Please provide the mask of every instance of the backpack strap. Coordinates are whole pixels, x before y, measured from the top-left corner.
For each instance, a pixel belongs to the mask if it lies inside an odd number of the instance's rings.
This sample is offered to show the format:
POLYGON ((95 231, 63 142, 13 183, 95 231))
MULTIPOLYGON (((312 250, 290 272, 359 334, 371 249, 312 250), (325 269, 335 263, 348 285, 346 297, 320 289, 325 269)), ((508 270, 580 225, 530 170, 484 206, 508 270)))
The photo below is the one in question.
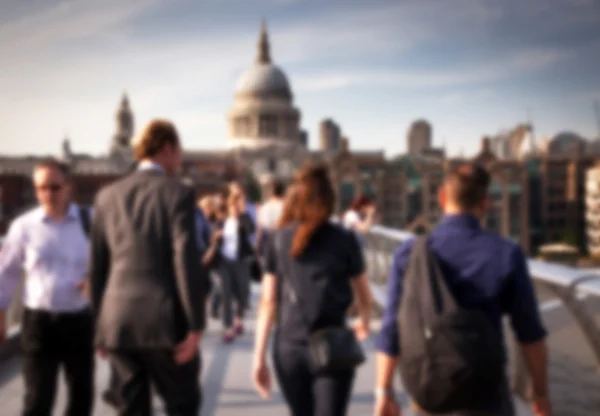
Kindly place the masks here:
POLYGON ((88 239, 90 237, 91 227, 90 212, 88 208, 85 208, 81 206, 79 206, 79 216, 81 224, 82 227, 85 234, 88 239))
POLYGON ((439 315, 443 312, 457 311, 460 307, 451 291, 442 271, 437 258, 428 247, 429 239, 429 235, 422 235, 415 239, 411 252, 411 260, 414 264, 408 277, 415 286, 416 292, 419 294, 420 302, 423 307, 424 317, 429 320, 439 315))

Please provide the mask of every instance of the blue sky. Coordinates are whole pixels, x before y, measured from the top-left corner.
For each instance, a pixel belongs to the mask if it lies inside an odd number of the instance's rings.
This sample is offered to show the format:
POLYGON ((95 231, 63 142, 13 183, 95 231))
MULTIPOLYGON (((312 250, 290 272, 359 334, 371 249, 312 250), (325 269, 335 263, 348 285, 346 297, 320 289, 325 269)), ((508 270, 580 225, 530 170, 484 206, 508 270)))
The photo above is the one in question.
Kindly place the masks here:
POLYGON ((567 129, 591 138, 598 134, 592 103, 600 98, 600 0, 405 0, 401 1, 243 0, 68 0, 0 0, 0 153, 17 154, 57 153, 65 133, 71 137, 73 151, 97 154, 106 153, 114 127, 114 115, 123 89, 129 93, 138 128, 155 116, 174 119, 188 149, 225 148, 227 110, 232 100, 236 79, 254 60, 261 16, 267 18, 273 60, 287 73, 313 147, 318 143, 318 122, 328 116, 336 120, 355 149, 384 149, 389 156, 405 150, 406 132, 412 120, 426 117, 433 125, 434 145, 445 143, 451 154, 476 152, 481 137, 526 121, 529 107, 538 139, 567 129))

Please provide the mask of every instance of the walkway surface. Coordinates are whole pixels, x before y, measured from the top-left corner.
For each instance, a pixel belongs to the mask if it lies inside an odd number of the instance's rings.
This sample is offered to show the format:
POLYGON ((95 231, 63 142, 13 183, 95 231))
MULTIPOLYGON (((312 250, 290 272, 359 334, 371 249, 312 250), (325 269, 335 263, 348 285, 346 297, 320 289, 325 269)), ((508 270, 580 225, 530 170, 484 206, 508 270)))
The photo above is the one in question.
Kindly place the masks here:
MULTIPOLYGON (((263 401, 254 391, 250 378, 253 338, 254 315, 248 321, 249 331, 232 345, 222 345, 220 337, 220 324, 212 320, 204 337, 202 349, 203 362, 202 379, 204 394, 204 404, 200 415, 205 416, 282 416, 288 414, 277 389, 270 401, 263 401)), ((600 416, 600 376, 594 367, 591 353, 586 350, 582 337, 569 319, 560 308, 551 308, 546 315, 553 323, 553 331, 550 337, 551 355, 551 388, 555 400, 556 416, 600 416)), ((0 414, 4 416, 18 416, 22 402, 23 382, 20 375, 19 358, 15 358, 0 364, 0 414)), ((368 351, 369 361, 360 369, 355 386, 349 416, 368 416, 372 414, 374 373, 373 347, 370 341, 365 344, 368 351)), ((99 398, 108 381, 108 367, 105 361, 98 360, 96 381, 97 399, 94 416, 114 415, 114 411, 103 403, 99 398)), ((54 415, 62 415, 66 394, 62 382, 54 415)), ((529 409, 518 403, 519 416, 530 415, 529 409)), ((155 398, 156 415, 163 415, 159 399, 155 398)), ((257 293, 254 289, 254 305, 256 305, 257 293)), ((406 398, 401 392, 401 400, 406 404, 406 398)), ((413 414, 407 410, 406 415, 413 414)))

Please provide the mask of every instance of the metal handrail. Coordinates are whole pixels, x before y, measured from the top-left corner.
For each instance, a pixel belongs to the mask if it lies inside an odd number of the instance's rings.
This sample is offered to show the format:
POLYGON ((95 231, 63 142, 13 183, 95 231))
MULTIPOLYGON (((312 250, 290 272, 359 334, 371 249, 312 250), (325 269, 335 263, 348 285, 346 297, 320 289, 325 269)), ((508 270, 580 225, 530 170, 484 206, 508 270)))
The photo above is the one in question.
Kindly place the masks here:
MULTIPOLYGON (((550 290, 562 303, 572 316, 584 335, 600 368, 600 328, 585 303, 586 296, 600 296, 600 269, 580 269, 555 263, 532 259, 528 259, 529 272, 536 283, 550 290)), ((381 226, 373 226, 367 234, 365 256, 368 262, 369 276, 375 300, 381 305, 385 303, 386 293, 385 286, 391 266, 392 256, 399 244, 414 237, 413 233, 381 226)), ((514 345, 516 354, 511 363, 512 369, 512 385, 514 393, 525 399, 531 398, 531 385, 523 358, 517 345, 514 345)))

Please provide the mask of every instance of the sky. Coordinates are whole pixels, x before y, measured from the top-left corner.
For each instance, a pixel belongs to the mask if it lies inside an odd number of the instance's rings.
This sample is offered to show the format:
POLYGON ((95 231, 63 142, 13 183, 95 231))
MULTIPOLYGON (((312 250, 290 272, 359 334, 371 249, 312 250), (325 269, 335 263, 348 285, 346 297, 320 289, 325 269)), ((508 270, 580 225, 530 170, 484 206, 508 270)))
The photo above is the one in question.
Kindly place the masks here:
POLYGON ((273 61, 286 72, 312 148, 318 147, 318 122, 333 117, 356 150, 384 150, 389 157, 406 150, 406 134, 411 122, 425 117, 432 125, 434 146, 445 145, 450 154, 477 152, 481 137, 532 120, 538 140, 568 129, 589 138, 600 135, 593 104, 600 99, 600 0, 366 0, 237 0, 0 0, 0 153, 13 155, 30 154, 57 154, 66 135, 75 153, 105 154, 115 130, 115 114, 123 91, 128 93, 138 129, 154 117, 173 119, 188 150, 226 148, 226 112, 232 102, 236 79, 254 63, 261 18, 267 21, 273 61))

